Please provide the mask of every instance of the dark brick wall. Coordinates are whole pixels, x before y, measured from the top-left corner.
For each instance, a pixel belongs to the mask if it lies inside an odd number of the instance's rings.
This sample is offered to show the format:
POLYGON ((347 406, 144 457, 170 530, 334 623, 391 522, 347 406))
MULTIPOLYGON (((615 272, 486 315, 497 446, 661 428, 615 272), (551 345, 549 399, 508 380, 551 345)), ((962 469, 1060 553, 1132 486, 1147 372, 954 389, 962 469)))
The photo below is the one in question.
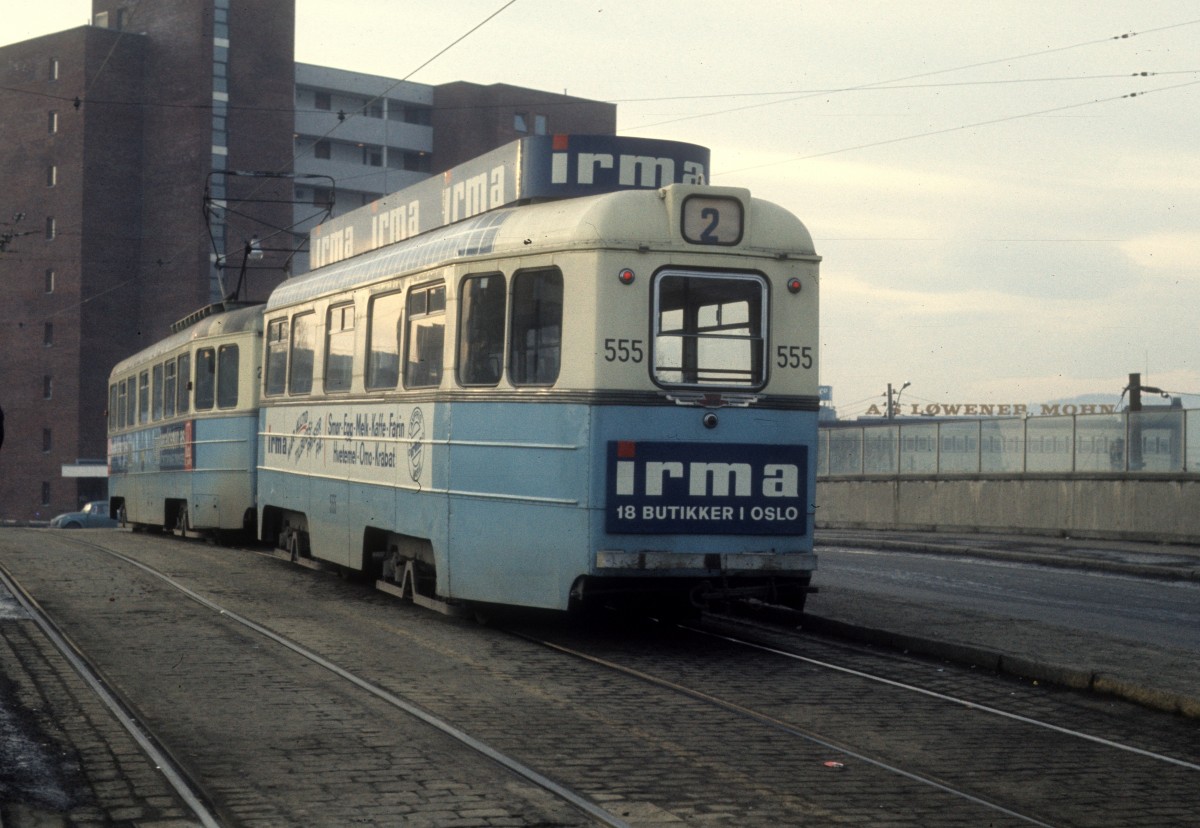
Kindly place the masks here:
POLYGON ((79 435, 79 364, 83 350, 78 323, 82 299, 83 167, 83 113, 71 102, 87 88, 84 68, 88 30, 81 28, 5 47, 0 65, 0 178, 5 184, 0 196, 0 232, 30 233, 13 239, 0 257, 0 278, 4 282, 5 301, 0 308, 0 401, 6 413, 4 448, 0 449, 0 517, 43 518, 58 508, 76 506, 76 483, 61 478, 61 464, 75 461, 79 435), (42 483, 50 484, 50 507, 42 506, 42 483), (54 220, 54 239, 46 239, 46 221, 54 220), (49 131, 49 113, 58 113, 55 131, 49 131), (51 60, 57 62, 58 78, 50 78, 51 60), (47 291, 47 270, 53 273, 52 290, 47 291), (56 177, 51 187, 47 175, 53 165, 56 177), (50 399, 46 398, 44 380, 50 377, 50 399))
POLYGON ((607 103, 502 84, 482 85, 466 82, 456 82, 435 86, 432 121, 434 138, 433 172, 440 172, 510 142, 534 133, 536 115, 546 116, 548 133, 598 134, 614 134, 616 130, 616 105, 607 103), (523 133, 514 128, 514 116, 518 113, 525 115, 527 130, 523 133))
MULTIPOLYGON (((233 3, 231 25, 236 30, 230 53, 230 170, 291 174, 295 127, 294 10, 292 4, 266 0, 239 0, 233 3)), ((285 278, 288 259, 297 242, 288 229, 293 221, 293 181, 289 178, 233 178, 229 180, 229 198, 251 217, 231 223, 228 234, 230 265, 240 264, 238 252, 256 234, 264 250, 263 260, 247 270, 242 299, 265 301, 271 290, 285 278)), ((236 280, 238 268, 234 267, 228 281, 236 280)))
MULTIPOLYGON (((94 0, 93 12, 108 11, 110 28, 84 27, 0 48, 0 206, 0 221, 12 223, 12 213, 26 213, 17 229, 38 231, 15 240, 0 259, 7 299, 0 307, 0 404, 6 412, 6 440, 0 452, 0 519, 45 519, 104 494, 104 482, 63 479, 62 465, 106 455, 107 376, 113 364, 168 334, 171 323, 210 301, 211 242, 201 206, 212 161, 214 0, 94 0), (44 239, 46 217, 55 218, 56 238, 44 239), (58 111, 58 132, 48 132, 48 112, 58 111), (59 79, 49 79, 50 58, 58 59, 59 79), (47 167, 57 167, 56 185, 47 186, 47 167), (54 291, 46 291, 46 270, 54 270, 54 291), (42 505, 42 484, 50 485, 50 505, 42 505), (54 327, 51 345, 44 344, 47 322, 54 327), (45 399, 45 377, 51 377, 50 397, 45 399), (51 447, 43 451, 47 428, 51 447)), ((291 170, 294 83, 293 4, 287 0, 236 0, 229 21, 229 170, 291 170)), ((253 231, 264 237, 290 224, 290 181, 281 178, 258 191, 267 201, 247 206, 253 231)), ((281 253, 270 270, 257 271, 251 283, 255 295, 262 299, 283 276, 281 253)))

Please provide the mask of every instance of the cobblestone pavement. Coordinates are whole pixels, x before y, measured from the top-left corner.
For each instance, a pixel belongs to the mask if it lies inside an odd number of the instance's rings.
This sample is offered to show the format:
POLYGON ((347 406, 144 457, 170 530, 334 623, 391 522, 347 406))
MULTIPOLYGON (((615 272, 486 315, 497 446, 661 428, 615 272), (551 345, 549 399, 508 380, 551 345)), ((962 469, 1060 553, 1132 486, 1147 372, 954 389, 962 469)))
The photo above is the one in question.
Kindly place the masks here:
MULTIPOLYGON (((824 744, 805 742, 649 685, 586 665, 486 628, 443 618, 349 583, 240 551, 119 533, 83 533, 90 541, 112 543, 226 607, 287 635, 575 788, 634 825, 1007 825, 1021 822, 867 764, 825 765, 841 754, 824 744)), ((229 825, 579 825, 591 823, 541 791, 361 694, 321 668, 284 651, 154 582, 46 533, 0 533, 0 558, 103 668, 222 807, 229 825)), ((1161 825, 1165 816, 1185 825, 1194 793, 1173 801, 1161 783, 1147 785, 1107 821, 1096 820, 1106 788, 1098 778, 1081 784, 1077 759, 1051 740, 976 727, 968 718, 949 725, 945 713, 891 699, 814 670, 764 668, 761 659, 734 656, 717 647, 663 651, 662 641, 647 639, 645 653, 631 653, 618 635, 621 652, 649 671, 658 670, 741 697, 820 731, 828 724, 869 752, 900 741, 914 763, 958 762, 968 776, 1006 774, 1053 802, 1056 787, 1069 783, 1089 811, 1060 824, 1161 825)), ((100 758, 57 784, 94 824, 187 824, 156 791, 131 758, 100 758), (119 810, 120 798, 104 782, 139 785, 130 796, 141 813, 119 810)), ((48 746, 96 740, 115 753, 121 739, 57 701, 45 704, 48 746)), ((0 619, 0 670, 38 688, 69 679, 59 665, 48 668, 8 654, 29 622, 0 619)), ((67 804, 23 791, 23 810, 3 814, 4 824, 77 824, 63 817, 67 804)), ((1113 736, 1134 738, 1143 727, 1122 715, 1113 736)), ((1132 765, 1117 771, 1145 782, 1146 767, 1132 765)), ((956 675, 953 681, 975 683, 976 677, 956 675)), ((1064 700, 1064 717, 1079 712, 1064 700)))
POLYGON ((105 826, 123 824, 159 828, 196 824, 179 797, 134 740, 34 624, 0 588, 0 743, 0 825, 15 828, 22 826, 105 826))

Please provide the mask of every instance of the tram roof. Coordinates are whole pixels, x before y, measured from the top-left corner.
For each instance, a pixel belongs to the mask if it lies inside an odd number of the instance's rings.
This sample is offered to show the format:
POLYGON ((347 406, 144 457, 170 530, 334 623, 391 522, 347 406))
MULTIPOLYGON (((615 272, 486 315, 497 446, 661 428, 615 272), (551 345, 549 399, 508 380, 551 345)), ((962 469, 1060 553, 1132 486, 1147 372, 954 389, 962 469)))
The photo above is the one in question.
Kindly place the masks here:
POLYGON ((263 304, 255 304, 230 310, 222 310, 220 305, 212 306, 214 312, 199 319, 181 330, 117 363, 112 370, 112 374, 126 373, 135 368, 152 361, 192 341, 228 334, 262 331, 263 304))
POLYGON ((775 258, 783 256, 818 260, 809 231, 798 218, 776 204, 752 198, 746 189, 675 184, 658 190, 631 190, 495 210, 428 233, 331 264, 285 282, 274 290, 266 305, 268 310, 339 292, 430 267, 478 258, 596 247, 635 249, 650 246, 686 246, 662 202, 694 193, 739 197, 746 212, 747 233, 737 247, 690 247, 697 253, 740 253, 775 258))

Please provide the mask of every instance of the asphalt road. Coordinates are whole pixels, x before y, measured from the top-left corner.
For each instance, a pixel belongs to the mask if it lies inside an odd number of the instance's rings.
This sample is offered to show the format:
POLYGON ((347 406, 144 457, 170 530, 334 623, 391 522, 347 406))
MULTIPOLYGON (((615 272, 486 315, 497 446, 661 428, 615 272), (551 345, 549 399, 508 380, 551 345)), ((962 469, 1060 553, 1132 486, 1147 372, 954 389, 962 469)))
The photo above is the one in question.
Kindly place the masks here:
POLYGON ((1078 632, 1200 653, 1200 583, 1185 581, 1173 582, 1086 570, 1053 568, 1031 563, 909 553, 895 550, 866 549, 840 545, 821 547, 818 580, 821 590, 853 589, 932 606, 994 613, 1009 618, 1039 622, 1078 632))

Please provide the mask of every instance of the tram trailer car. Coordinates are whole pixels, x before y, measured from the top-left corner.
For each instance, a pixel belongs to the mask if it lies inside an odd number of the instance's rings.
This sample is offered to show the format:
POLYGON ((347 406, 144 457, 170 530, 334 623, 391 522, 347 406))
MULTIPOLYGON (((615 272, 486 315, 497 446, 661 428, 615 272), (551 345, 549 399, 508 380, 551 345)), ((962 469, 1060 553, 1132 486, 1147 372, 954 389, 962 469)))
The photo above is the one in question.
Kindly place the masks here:
POLYGON ((227 309, 219 305, 194 314, 199 319, 180 320, 178 332, 117 364, 110 374, 108 413, 108 464, 111 514, 139 530, 193 532, 216 536, 254 534, 259 382, 262 347, 262 306, 227 309))
POLYGON ((810 236, 798 218, 742 189, 675 185, 501 209, 333 264, 281 285, 268 301, 258 471, 259 524, 264 539, 346 568, 372 572, 414 598, 563 609, 593 601, 635 600, 652 606, 754 596, 802 608, 816 562, 812 547, 817 409, 818 263, 810 236))

